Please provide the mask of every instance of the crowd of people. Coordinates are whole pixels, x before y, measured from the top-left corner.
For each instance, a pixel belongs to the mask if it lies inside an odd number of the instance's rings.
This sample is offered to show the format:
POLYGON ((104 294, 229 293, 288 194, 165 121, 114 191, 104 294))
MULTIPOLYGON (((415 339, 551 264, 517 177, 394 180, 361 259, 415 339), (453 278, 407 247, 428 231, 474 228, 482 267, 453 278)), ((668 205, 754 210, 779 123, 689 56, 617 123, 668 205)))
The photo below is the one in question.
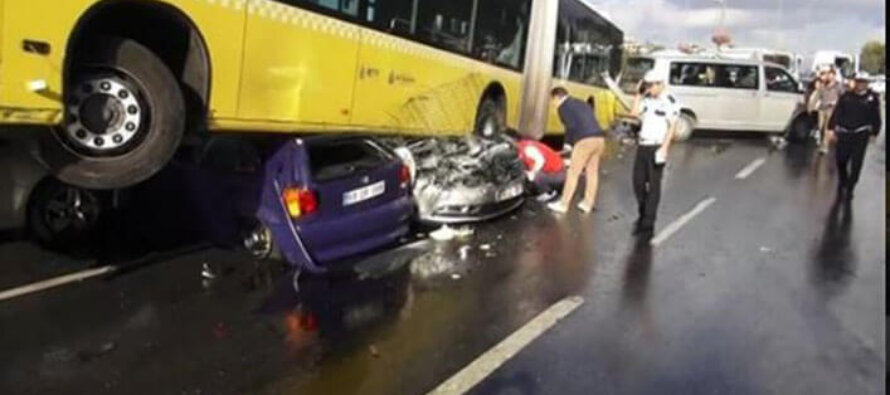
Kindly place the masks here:
MULTIPOLYGON (((513 134, 530 183, 539 201, 547 202, 550 210, 563 214, 569 211, 582 175, 586 178, 583 197, 577 207, 581 212, 588 213, 595 210, 598 185, 599 164, 605 151, 606 134, 596 119, 589 103, 571 97, 565 88, 557 87, 551 91, 551 100, 565 129, 565 151, 570 155, 567 167, 561 154, 540 141, 513 134)), ((867 146, 881 131, 880 96, 869 88, 868 80, 864 74, 842 82, 834 68, 826 67, 820 71, 806 103, 807 110, 817 118, 818 130, 813 133, 820 155, 827 154, 833 144, 836 150, 835 156, 838 173, 838 198, 852 199, 862 166, 867 146)), ((631 110, 631 115, 640 120, 641 127, 637 137, 637 149, 633 167, 632 184, 638 207, 638 217, 634 227, 634 235, 651 236, 654 230, 661 193, 662 173, 668 158, 675 128, 681 107, 676 98, 666 91, 666 84, 657 73, 648 72, 641 82, 631 110)))

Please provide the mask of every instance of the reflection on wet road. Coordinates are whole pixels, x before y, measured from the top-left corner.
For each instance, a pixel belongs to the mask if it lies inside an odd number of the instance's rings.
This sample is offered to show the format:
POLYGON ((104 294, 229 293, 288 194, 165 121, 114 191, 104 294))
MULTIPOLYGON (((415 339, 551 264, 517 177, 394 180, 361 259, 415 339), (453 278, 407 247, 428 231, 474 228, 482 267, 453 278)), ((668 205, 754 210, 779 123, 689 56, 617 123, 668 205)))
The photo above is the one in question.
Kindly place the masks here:
MULTIPOLYGON (((859 394, 884 392, 885 194, 884 151, 872 146, 854 202, 836 202, 832 158, 819 158, 810 147, 791 146, 777 151, 761 140, 699 139, 677 147, 665 178, 660 229, 710 195, 717 200, 661 244, 653 246, 630 235, 636 205, 630 188, 631 151, 619 153, 604 167, 598 213, 555 216, 532 202, 511 216, 476 226, 474 235, 431 244, 424 255, 365 278, 302 278, 296 292, 291 272, 232 252, 209 249, 182 253, 110 278, 73 285, 0 303, 0 393, 412 394, 429 391, 559 300, 578 294, 585 303, 470 391, 481 394, 768 393, 859 394), (735 175, 759 157, 767 161, 742 180, 735 175), (201 278, 205 263, 215 276, 201 278)), ((22 242, 0 245, 3 264, 66 265, 58 257, 22 242)))

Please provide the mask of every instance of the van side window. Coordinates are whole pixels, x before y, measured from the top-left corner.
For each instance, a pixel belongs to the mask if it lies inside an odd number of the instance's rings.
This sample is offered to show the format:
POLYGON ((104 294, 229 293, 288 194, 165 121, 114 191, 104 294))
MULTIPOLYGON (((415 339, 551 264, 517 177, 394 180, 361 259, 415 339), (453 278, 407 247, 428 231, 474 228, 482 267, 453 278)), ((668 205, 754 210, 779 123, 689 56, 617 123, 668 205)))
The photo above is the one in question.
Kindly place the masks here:
POLYGON ((780 92, 797 93, 799 89, 798 84, 787 72, 779 68, 767 66, 765 70, 766 85, 768 91, 780 92))
POLYGON ((671 64, 670 81, 671 85, 738 89, 757 90, 759 82, 758 68, 755 66, 709 63, 693 62, 675 62, 671 64))

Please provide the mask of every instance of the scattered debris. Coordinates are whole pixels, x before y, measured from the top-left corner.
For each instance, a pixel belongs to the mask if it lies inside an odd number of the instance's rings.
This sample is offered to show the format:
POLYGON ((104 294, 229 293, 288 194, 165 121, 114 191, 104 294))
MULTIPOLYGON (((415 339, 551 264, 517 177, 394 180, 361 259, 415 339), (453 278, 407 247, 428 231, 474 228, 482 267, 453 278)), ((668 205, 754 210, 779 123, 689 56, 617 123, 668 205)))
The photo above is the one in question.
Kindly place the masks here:
POLYGON ((372 357, 377 358, 381 357, 380 356, 380 354, 376 346, 372 344, 370 345, 369 346, 369 351, 372 357))
POLYGON ((445 241, 457 238, 461 239, 466 238, 474 234, 474 230, 467 226, 455 228, 450 227, 447 225, 445 225, 430 233, 430 235, 434 240, 441 241, 445 241))
POLYGON ((204 262, 202 266, 201 276, 205 279, 214 279, 216 278, 216 274, 212 271, 208 263, 204 262))
POLYGON ((430 237, 435 240, 440 241, 447 241, 455 238, 455 233, 453 229, 449 226, 445 225, 436 230, 429 233, 430 237))
POLYGON ((456 238, 465 238, 473 235, 474 231, 471 227, 467 226, 462 226, 464 227, 455 228, 454 230, 454 234, 456 238))
POLYGON ((771 248, 763 246, 760 247, 760 252, 763 253, 769 253, 773 251, 771 248))
POLYGON ((107 354, 113 351, 117 348, 117 344, 114 341, 103 343, 98 349, 86 350, 82 351, 77 354, 78 359, 83 362, 88 362, 107 354))
POLYGON ((458 252, 459 252, 459 256, 461 260, 466 260, 468 256, 468 251, 470 250, 470 246, 465 245, 460 248, 458 252))
POLYGON ((786 139, 784 137, 780 136, 770 136, 769 138, 770 142, 775 148, 780 149, 784 148, 788 143, 786 139))
POLYGON ((422 255, 412 261, 410 269, 412 274, 417 277, 426 279, 442 275, 453 271, 455 265, 453 261, 445 257, 444 252, 437 249, 422 255))
POLYGON ((491 245, 489 244, 483 244, 478 248, 483 251, 487 251, 491 249, 491 245))
POLYGON ((454 280, 459 280, 461 277, 461 275, 457 273, 453 273, 452 275, 451 273, 451 279, 454 280))

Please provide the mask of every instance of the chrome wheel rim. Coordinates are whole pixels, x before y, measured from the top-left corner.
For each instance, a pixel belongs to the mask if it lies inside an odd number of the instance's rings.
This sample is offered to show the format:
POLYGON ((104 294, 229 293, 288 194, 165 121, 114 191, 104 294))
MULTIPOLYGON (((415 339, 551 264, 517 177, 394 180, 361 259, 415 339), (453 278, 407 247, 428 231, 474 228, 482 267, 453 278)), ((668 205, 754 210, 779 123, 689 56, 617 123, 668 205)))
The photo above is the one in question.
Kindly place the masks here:
POLYGON ((134 141, 140 132, 147 107, 135 90, 122 80, 116 77, 95 77, 82 82, 74 86, 69 96, 64 132, 64 136, 75 148, 96 154, 108 154, 119 150, 134 141))

